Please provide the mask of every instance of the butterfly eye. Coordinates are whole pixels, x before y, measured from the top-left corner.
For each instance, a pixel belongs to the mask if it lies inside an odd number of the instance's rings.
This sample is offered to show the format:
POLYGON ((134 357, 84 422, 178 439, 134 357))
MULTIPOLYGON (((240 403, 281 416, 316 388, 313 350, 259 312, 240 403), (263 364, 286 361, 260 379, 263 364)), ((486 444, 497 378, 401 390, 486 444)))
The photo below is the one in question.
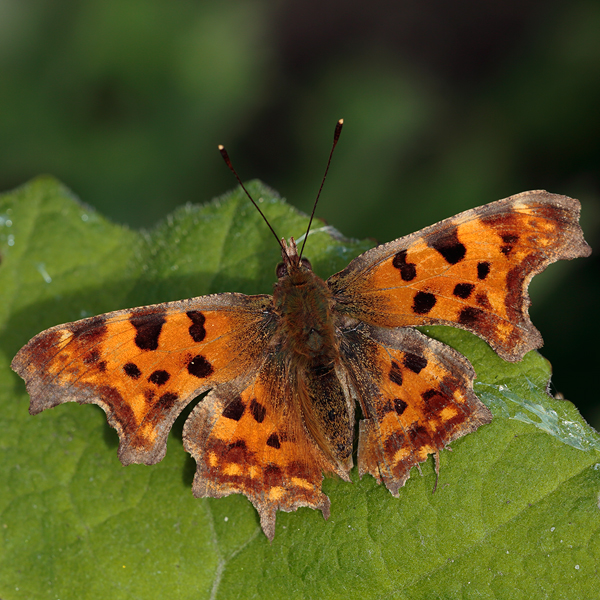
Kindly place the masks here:
POLYGON ((309 260, 305 258, 302 258, 301 261, 302 266, 303 266, 309 270, 312 271, 312 266, 309 260))
POLYGON ((277 265, 276 270, 276 275, 278 279, 282 279, 281 278, 286 276, 287 274, 287 270, 286 265, 282 262, 277 265))

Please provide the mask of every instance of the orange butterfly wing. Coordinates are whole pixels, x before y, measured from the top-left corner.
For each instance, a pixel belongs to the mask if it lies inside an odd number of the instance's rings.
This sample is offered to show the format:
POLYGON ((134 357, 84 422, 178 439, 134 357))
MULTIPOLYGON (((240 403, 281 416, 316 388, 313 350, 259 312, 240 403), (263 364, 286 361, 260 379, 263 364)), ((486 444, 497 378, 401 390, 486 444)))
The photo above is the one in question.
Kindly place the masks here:
POLYGON ((580 206, 577 200, 543 191, 530 191, 467 211, 410 235, 377 247, 356 258, 347 268, 330 278, 328 282, 336 300, 336 311, 377 326, 396 327, 438 324, 460 327, 481 337, 506 361, 520 360, 526 352, 542 345, 542 338, 528 317, 529 296, 526 290, 532 277, 557 260, 588 256, 591 250, 584 240, 578 222, 580 206))
POLYGON ((436 454, 448 444, 492 420, 492 414, 473 392, 472 384, 475 373, 468 360, 450 347, 429 338, 412 328, 403 328, 392 330, 362 324, 343 334, 342 355, 357 389, 365 418, 360 421, 359 433, 358 464, 360 474, 370 473, 396 496, 408 478, 412 467, 426 460, 429 454, 436 454))
POLYGON ((345 470, 324 454, 311 437, 304 425, 297 397, 297 390, 290 387, 288 370, 281 368, 282 353, 265 354, 265 360, 260 371, 242 383, 219 386, 194 408, 184 427, 184 446, 198 463, 192 491, 198 497, 220 497, 235 493, 243 493, 251 500, 260 515, 261 525, 266 536, 272 540, 275 532, 276 510, 289 512, 304 506, 322 510, 325 519, 329 516, 329 498, 320 490, 324 472, 336 473, 345 480, 349 480, 345 470))
POLYGON ((473 393, 474 372, 469 362, 454 350, 415 331, 410 326, 436 324, 457 326, 481 336, 504 360, 519 361, 528 350, 542 346, 542 338, 529 319, 527 287, 532 277, 556 260, 590 255, 578 224, 579 202, 569 198, 536 191, 527 192, 465 212, 421 231, 369 250, 327 281, 335 300, 335 310, 348 322, 340 330, 342 356, 357 390, 365 419, 360 422, 358 463, 360 474, 370 473, 396 495, 409 476, 410 469, 454 440, 491 421, 492 415, 473 393))
POLYGON ((35 414, 64 402, 96 403, 106 411, 109 424, 116 429, 120 437, 119 458, 123 464, 136 463, 154 464, 164 458, 168 432, 179 413, 198 394, 223 382, 232 380, 257 370, 266 344, 274 332, 274 324, 267 310, 271 301, 270 296, 246 296, 239 294, 219 294, 127 310, 122 310, 51 328, 34 337, 13 359, 12 368, 24 379, 31 398, 30 413, 35 414))

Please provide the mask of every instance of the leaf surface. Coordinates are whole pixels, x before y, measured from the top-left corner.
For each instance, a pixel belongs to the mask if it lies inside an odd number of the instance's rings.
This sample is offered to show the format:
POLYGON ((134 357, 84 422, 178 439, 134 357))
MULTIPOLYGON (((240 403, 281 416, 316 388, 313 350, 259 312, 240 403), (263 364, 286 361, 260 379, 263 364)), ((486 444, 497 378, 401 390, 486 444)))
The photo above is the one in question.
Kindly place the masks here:
MULTIPOLYGON (((323 488, 332 501, 329 521, 310 509, 278 514, 276 537, 271 545, 260 531, 257 513, 244 496, 198 500, 190 493, 195 463, 182 449, 181 430, 187 412, 178 419, 169 438, 167 457, 158 465, 122 467, 117 458, 117 437, 98 407, 69 404, 29 417, 24 383, 8 368, 13 356, 33 335, 51 326, 112 310, 219 292, 270 293, 279 256, 277 244, 247 200, 238 190, 206 205, 182 207, 150 232, 135 232, 106 221, 52 178, 40 178, 0 198, 0 406, 3 428, 0 443, 0 598, 54 599, 99 598, 129 599, 266 598, 553 598, 594 597, 600 587, 597 566, 600 562, 600 437, 582 419, 572 404, 546 394, 551 367, 538 352, 530 352, 520 364, 505 363, 480 339, 454 328, 430 327, 422 330, 464 352, 477 370, 475 390, 494 413, 494 422, 454 443, 452 452, 442 452, 438 490, 432 494, 435 478, 432 460, 424 464, 422 478, 416 469, 396 500, 369 476, 359 480, 354 470, 352 484, 326 478, 323 488)), ((308 241, 307 254, 319 276, 330 276, 371 245, 331 235, 331 228, 316 226, 308 241)), ((256 181, 249 186, 280 237, 302 236, 308 220, 256 181)))

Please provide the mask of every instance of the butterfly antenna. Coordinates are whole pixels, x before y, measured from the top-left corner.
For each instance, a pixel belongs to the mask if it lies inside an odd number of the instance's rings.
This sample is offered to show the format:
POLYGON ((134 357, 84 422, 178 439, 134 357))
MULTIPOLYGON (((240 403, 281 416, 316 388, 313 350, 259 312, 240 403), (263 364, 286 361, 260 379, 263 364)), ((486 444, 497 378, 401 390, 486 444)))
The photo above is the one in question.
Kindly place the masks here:
POLYGON ((244 185, 236 171, 233 166, 226 150, 223 145, 218 145, 219 152, 220 152, 225 162, 234 175, 237 180, 239 184, 250 200, 261 216, 276 239, 278 244, 282 249, 285 253, 285 249, 282 242, 279 238, 271 225, 264 214, 261 210, 244 185))
POLYGON ((339 139, 343 125, 343 119, 339 119, 335 128, 333 144, 330 153, 324 175, 317 195, 314 203, 307 230, 305 235, 299 257, 302 257, 304 248, 307 240, 312 223, 320 196, 328 171, 331 161, 333 153, 339 139))

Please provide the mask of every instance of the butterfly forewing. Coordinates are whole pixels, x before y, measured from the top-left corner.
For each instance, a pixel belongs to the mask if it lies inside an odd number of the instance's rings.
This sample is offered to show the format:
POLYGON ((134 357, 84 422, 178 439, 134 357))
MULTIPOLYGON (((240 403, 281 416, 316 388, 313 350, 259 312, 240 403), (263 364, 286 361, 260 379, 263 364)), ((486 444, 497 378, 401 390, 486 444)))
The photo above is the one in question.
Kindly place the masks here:
POLYGON ((541 336, 529 319, 527 287, 532 277, 557 260, 590 255, 591 250, 584 240, 578 223, 579 203, 573 199, 541 191, 527 192, 468 211, 408 236, 378 247, 359 256, 345 269, 327 280, 337 301, 336 309, 344 314, 378 326, 393 327, 438 324, 457 326, 477 334, 490 344, 498 354, 507 360, 520 360, 527 351, 542 346, 541 336))
POLYGON ((221 294, 115 312, 51 328, 32 339, 14 358, 12 368, 25 379, 31 399, 30 412, 34 414, 52 406, 70 401, 99 404, 105 411, 110 423, 120 435, 119 457, 124 464, 135 462, 150 464, 160 461, 165 454, 167 434, 177 415, 198 394, 216 385, 250 373, 258 368, 264 347, 272 337, 274 326, 267 311, 271 297, 221 294))

